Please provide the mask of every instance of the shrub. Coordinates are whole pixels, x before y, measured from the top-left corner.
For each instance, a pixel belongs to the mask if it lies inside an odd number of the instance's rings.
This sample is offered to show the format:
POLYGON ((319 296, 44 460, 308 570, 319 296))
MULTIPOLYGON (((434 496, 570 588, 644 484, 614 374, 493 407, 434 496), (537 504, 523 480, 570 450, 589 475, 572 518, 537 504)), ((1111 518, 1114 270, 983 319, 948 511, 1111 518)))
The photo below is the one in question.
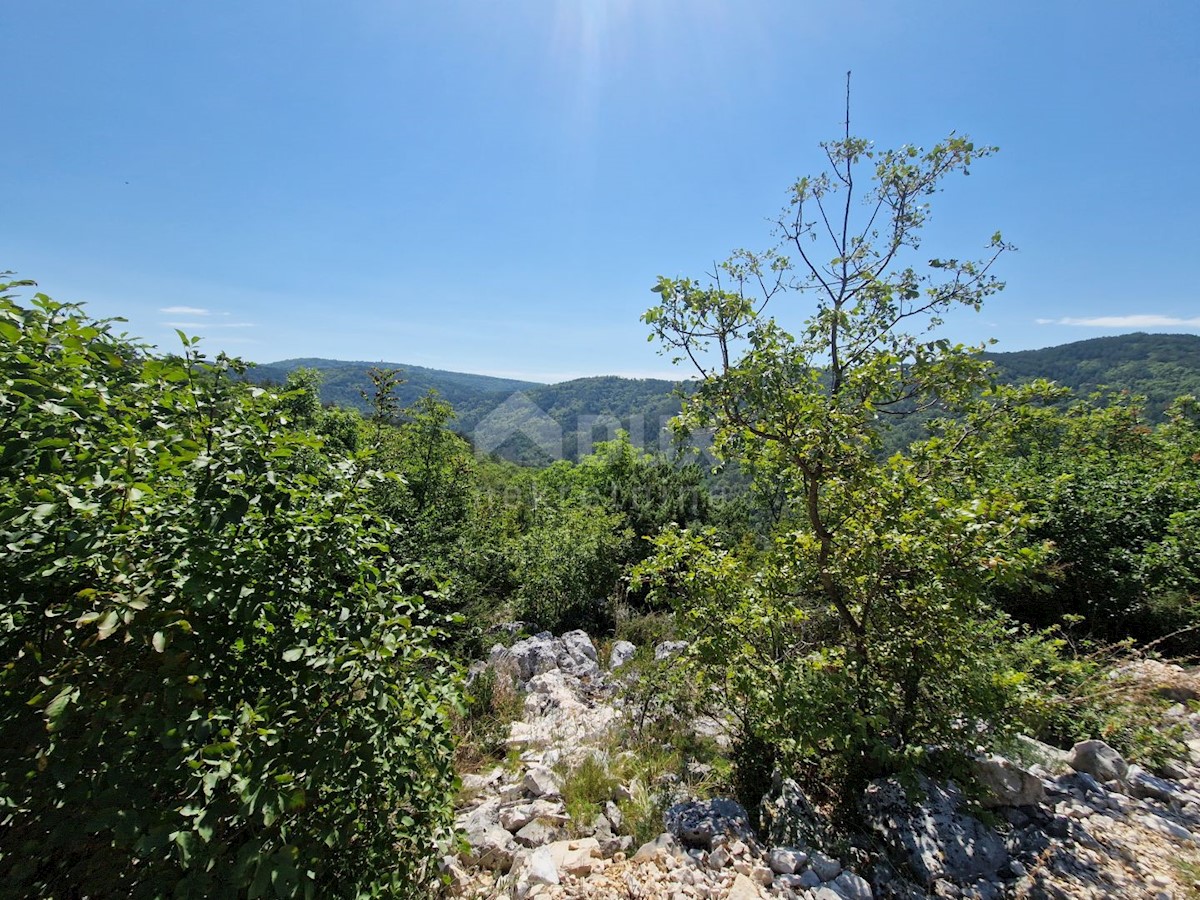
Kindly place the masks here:
POLYGON ((986 453, 993 480, 1024 497, 1035 516, 1032 537, 1053 544, 1052 565, 1036 583, 998 592, 997 600, 1016 616, 1037 627, 1048 627, 1070 617, 1073 631, 1113 643, 1130 636, 1141 643, 1157 642, 1173 634, 1159 649, 1173 653, 1200 654, 1200 634, 1196 630, 1200 585, 1200 558, 1197 554, 1196 525, 1200 523, 1200 465, 1196 405, 1190 398, 1182 398, 1170 409, 1168 422, 1151 428, 1143 420, 1140 398, 1118 395, 1078 401, 1065 410, 1026 409, 1016 432, 994 434, 986 453))
POLYGON ((364 498, 382 478, 366 456, 324 455, 317 437, 284 424, 284 402, 229 377, 240 367, 232 360, 204 361, 187 338, 184 358, 157 358, 71 307, 38 294, 29 308, 17 305, 8 285, 0 287, 0 595, 0 879, 23 896, 426 896, 436 849, 451 824, 452 750, 446 718, 456 700, 454 667, 437 650, 438 629, 419 600, 396 589, 405 564, 388 553, 393 528, 374 514, 364 498))

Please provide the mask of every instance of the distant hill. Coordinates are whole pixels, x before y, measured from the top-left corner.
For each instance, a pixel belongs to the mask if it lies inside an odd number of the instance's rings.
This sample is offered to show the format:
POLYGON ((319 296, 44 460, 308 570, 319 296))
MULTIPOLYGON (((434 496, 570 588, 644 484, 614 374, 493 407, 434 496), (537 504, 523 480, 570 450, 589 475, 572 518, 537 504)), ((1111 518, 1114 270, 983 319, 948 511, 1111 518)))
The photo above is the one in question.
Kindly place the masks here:
MULTIPOLYGON (((561 429, 562 458, 575 460, 589 452, 593 443, 614 438, 618 428, 629 432, 635 444, 650 449, 667 447, 666 424, 681 410, 676 382, 656 379, 630 379, 614 376, 597 376, 532 388, 522 392, 533 407, 529 412, 538 422, 542 413, 561 429)), ((484 449, 491 449, 492 434, 511 433, 514 428, 528 432, 527 421, 519 417, 509 422, 504 415, 515 408, 507 396, 489 395, 456 407, 458 414, 456 427, 484 449)))
POLYGON ((401 370, 404 381, 396 395, 403 405, 409 405, 433 388, 456 408, 483 395, 521 391, 543 386, 536 382, 433 369, 400 363, 384 362, 344 361, 316 358, 299 358, 257 365, 248 376, 257 383, 284 383, 289 372, 299 368, 317 369, 323 374, 322 396, 323 402, 366 410, 368 405, 360 392, 371 393, 371 382, 366 373, 372 368, 401 370))
MULTIPOLYGON (((433 388, 456 409, 455 428, 482 450, 527 464, 544 464, 559 458, 576 459, 596 441, 611 438, 619 427, 629 432, 637 444, 648 448, 668 446, 664 424, 679 411, 679 389, 688 390, 687 384, 657 379, 630 379, 613 376, 582 378, 551 385, 391 363, 350 362, 315 358, 285 360, 255 367, 248 376, 258 382, 283 382, 291 370, 305 366, 323 372, 322 398, 325 402, 366 409, 360 390, 371 390, 366 373, 372 367, 400 369, 406 380, 397 394, 406 406, 433 388)), ((1081 341, 1043 349, 985 354, 996 365, 1000 381, 1024 382, 1039 377, 1051 378, 1085 397, 1101 386, 1146 395, 1149 416, 1157 417, 1178 394, 1200 394, 1200 335, 1136 333, 1081 341)), ((917 436, 921 424, 912 421, 896 431, 895 441, 917 436)))
POLYGON ((1118 336, 1095 338, 1037 350, 984 354, 997 365, 1001 380, 1018 383, 1044 377, 1071 388, 1078 396, 1084 397, 1102 387, 1127 391, 1147 397, 1147 413, 1155 419, 1180 394, 1200 394, 1200 335, 1132 333, 1118 336))
POLYGON ((680 409, 675 382, 657 379, 630 379, 614 376, 582 378, 552 385, 385 362, 344 361, 314 358, 284 360, 255 366, 247 376, 256 383, 284 383, 290 371, 304 367, 322 372, 322 401, 365 411, 369 407, 361 392, 371 393, 370 368, 399 369, 404 380, 396 396, 406 406, 433 389, 456 409, 455 429, 485 450, 524 464, 543 465, 560 458, 577 460, 581 443, 586 454, 594 442, 613 438, 618 428, 628 431, 639 446, 665 446, 664 426, 680 409))

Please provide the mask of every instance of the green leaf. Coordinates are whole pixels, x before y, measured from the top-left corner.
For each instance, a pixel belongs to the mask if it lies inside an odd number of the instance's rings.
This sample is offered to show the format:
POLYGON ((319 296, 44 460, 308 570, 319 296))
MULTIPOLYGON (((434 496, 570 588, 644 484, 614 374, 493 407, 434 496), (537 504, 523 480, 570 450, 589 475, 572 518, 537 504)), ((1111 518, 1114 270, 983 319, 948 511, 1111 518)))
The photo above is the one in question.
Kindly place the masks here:
POLYGON ((109 637, 116 629, 120 622, 120 618, 115 610, 110 610, 102 616, 97 625, 99 639, 103 640, 109 637))
POLYGON ((47 706, 45 710, 48 732, 54 732, 59 730, 61 717, 71 702, 78 696, 78 692, 71 686, 66 686, 55 696, 47 706))

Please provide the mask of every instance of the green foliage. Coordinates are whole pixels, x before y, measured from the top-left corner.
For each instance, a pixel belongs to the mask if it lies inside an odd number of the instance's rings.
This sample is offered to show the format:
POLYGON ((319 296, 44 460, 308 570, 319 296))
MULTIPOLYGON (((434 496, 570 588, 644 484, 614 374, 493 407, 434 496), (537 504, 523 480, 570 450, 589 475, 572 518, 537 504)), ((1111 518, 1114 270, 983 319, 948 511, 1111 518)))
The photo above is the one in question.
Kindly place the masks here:
POLYGON ((667 523, 697 523, 709 517, 711 505, 698 467, 639 452, 624 432, 616 440, 597 444, 597 452, 576 465, 562 460, 537 471, 491 460, 481 461, 476 469, 459 539, 453 553, 455 570, 453 589, 466 609, 479 611, 470 618, 482 625, 499 607, 539 628, 558 632, 582 627, 595 634, 612 632, 618 607, 640 598, 628 596, 626 577, 629 566, 647 555, 649 538, 667 523))
MULTIPOLYGON (((680 391, 688 392, 691 386, 662 380, 597 377, 547 385, 432 370, 416 366, 395 366, 404 370, 407 381, 398 388, 402 404, 412 404, 433 389, 456 408, 458 430, 469 438, 481 420, 494 414, 513 393, 521 390, 537 408, 546 412, 562 429, 562 458, 577 462, 593 451, 594 442, 609 440, 618 426, 635 435, 635 443, 656 444, 662 423, 680 411, 680 391)), ((1020 385, 1040 378, 1052 379, 1081 397, 1103 388, 1126 391, 1147 397, 1146 420, 1158 422, 1176 396, 1200 393, 1200 338, 1194 335, 1130 334, 1075 342, 1040 350, 984 353, 983 357, 994 364, 997 380, 1020 385)), ((249 377, 265 383, 283 384, 297 368, 311 368, 322 373, 321 396, 324 403, 368 411, 369 403, 361 396, 371 388, 367 373, 372 364, 306 358, 252 368, 249 377)), ((924 438, 929 416, 918 414, 890 420, 891 429, 885 441, 890 454, 924 438)), ((525 465, 546 466, 553 461, 531 441, 518 434, 495 449, 502 458, 525 465)), ((727 473, 717 483, 735 489, 741 484, 727 473)), ((500 425, 519 429, 523 421, 518 417, 500 425)))
POLYGON ((556 633, 580 627, 594 633, 609 631, 613 625, 611 600, 623 570, 621 559, 627 555, 632 536, 621 515, 587 504, 566 503, 557 507, 543 507, 535 510, 528 529, 517 542, 514 564, 514 576, 518 585, 517 606, 520 617, 556 633))
POLYGON ((523 696, 510 677, 498 675, 494 667, 487 667, 470 682, 463 710, 453 719, 456 742, 456 770, 461 773, 476 771, 488 765, 503 760, 508 747, 506 741, 511 723, 520 719, 523 713, 523 696))
POLYGON ((401 406, 409 406, 434 391, 457 407, 466 408, 481 397, 500 395, 506 397, 514 392, 542 387, 536 382, 438 370, 413 365, 334 360, 318 358, 300 358, 258 365, 248 371, 247 377, 257 383, 267 385, 284 385, 296 370, 312 370, 320 373, 320 395, 323 403, 366 413, 371 412, 371 398, 374 388, 370 373, 372 369, 380 368, 401 372, 404 380, 396 385, 396 398, 401 406))
POLYGON ((567 813, 573 823, 584 832, 598 816, 604 813, 604 804, 614 798, 616 790, 620 782, 602 757, 595 755, 588 755, 577 765, 567 769, 561 791, 567 813))
POLYGON ((1031 534, 1054 545, 1052 564, 1035 584, 1000 591, 997 599, 1017 616, 1041 628, 1072 617, 1072 628, 1111 642, 1131 637, 1142 643, 1167 639, 1163 649, 1177 653, 1200 653, 1200 635, 1195 631, 1200 593, 1200 558, 1195 535, 1200 505, 1200 439, 1194 399, 1182 398, 1169 409, 1167 421, 1152 427, 1145 421, 1140 398, 1121 395, 1074 402, 1066 408, 1024 409, 1018 428, 992 432, 988 449, 989 479, 1023 496, 1037 520, 1031 534))
MULTIPOLYGON (((629 435, 621 431, 615 440, 596 444, 593 453, 581 461, 578 474, 590 493, 614 512, 623 515, 626 523, 638 538, 650 539, 664 527, 672 524, 683 526, 706 524, 711 517, 711 501, 702 484, 702 474, 699 465, 668 460, 665 456, 640 452, 631 442, 629 435)), ((633 562, 645 557, 649 545, 644 539, 634 544, 634 558, 623 562, 633 562)))
POLYGON ((379 446, 375 460, 377 465, 401 477, 378 487, 373 500, 379 510, 400 526, 402 546, 396 549, 408 558, 422 562, 425 574, 435 581, 448 578, 453 565, 456 546, 465 527, 474 485, 474 461, 465 442, 448 427, 454 416, 451 406, 432 392, 399 412, 396 426, 375 423, 379 446))
POLYGON ((0 813, 0 874, 9 889, 24 896, 427 896, 437 847, 451 826, 452 751, 447 718, 456 700, 454 668, 436 649, 439 632, 420 599, 400 592, 406 562, 389 552, 397 531, 367 503, 371 491, 388 482, 366 454, 339 455, 303 426, 319 425, 309 381, 279 395, 241 383, 235 360, 205 361, 186 338, 184 358, 157 358, 80 313, 38 294, 26 308, 0 287, 0 561, 6 574, 0 587, 0 813))
POLYGON ((1019 384, 1038 379, 1049 379, 1071 389, 1076 396, 1085 397, 1098 392, 1124 392, 1145 397, 1145 418, 1151 422, 1162 422, 1170 405, 1181 395, 1200 395, 1200 336, 1183 334, 1152 334, 1136 333, 1080 341, 1046 349, 987 354, 995 362, 1000 380, 1019 384))
POLYGON ((986 383, 986 365, 973 350, 923 336, 953 307, 975 308, 1002 286, 989 272, 1005 245, 996 233, 981 261, 920 255, 920 231, 929 216, 928 200, 945 180, 993 152, 955 135, 927 151, 908 146, 884 152, 848 133, 843 139, 823 145, 832 171, 796 182, 778 224, 779 246, 762 253, 741 250, 711 274, 711 282, 661 278, 655 288, 661 302, 643 317, 666 350, 692 363, 701 379, 682 417, 684 426, 714 428, 716 452, 741 463, 762 483, 785 492, 778 524, 767 549, 725 548, 711 532, 667 531, 658 541, 656 556, 639 570, 658 596, 674 600, 693 643, 690 655, 697 679, 730 695, 747 740, 768 743, 783 765, 795 769, 810 760, 825 760, 849 787, 874 774, 920 765, 929 746, 973 750, 982 721, 1001 732, 1012 717, 1014 686, 1022 677, 997 662, 996 645, 1008 639, 1006 622, 986 606, 986 591, 993 582, 1017 583, 1027 577, 1042 556, 1024 535, 1030 523, 1017 497, 976 482, 971 463, 972 441, 930 441, 911 458, 880 459, 884 419, 936 405, 952 410, 972 398, 986 383), (769 312, 797 292, 811 299, 810 311, 795 336, 769 312), (815 256, 817 239, 832 243, 828 258, 815 256))
POLYGON ((1180 721, 1171 722, 1164 714, 1172 701, 1159 694, 1156 683, 1139 673, 1143 660, 1131 652, 1131 641, 1102 645, 1065 639, 1058 628, 1029 636, 1000 650, 1011 655, 1008 664, 1029 674, 1029 680, 1022 685, 1021 725, 1027 733, 1051 745, 1067 748, 1079 741, 1100 737, 1128 758, 1153 769, 1170 760, 1186 756, 1185 729, 1180 721))
MULTIPOLYGON (((653 643, 646 643, 620 670, 620 690, 628 716, 626 727, 615 733, 608 753, 615 776, 628 790, 628 796, 619 803, 624 820, 621 831, 634 837, 635 846, 655 838, 661 830, 663 814, 682 792, 697 798, 729 793, 733 786, 728 756, 711 734, 701 734, 696 726, 707 717, 708 724, 720 730, 728 699, 707 691, 692 678, 688 667, 679 665, 678 656, 656 661, 653 643)), ((653 631, 665 617, 661 613, 647 618, 654 622, 653 631)))

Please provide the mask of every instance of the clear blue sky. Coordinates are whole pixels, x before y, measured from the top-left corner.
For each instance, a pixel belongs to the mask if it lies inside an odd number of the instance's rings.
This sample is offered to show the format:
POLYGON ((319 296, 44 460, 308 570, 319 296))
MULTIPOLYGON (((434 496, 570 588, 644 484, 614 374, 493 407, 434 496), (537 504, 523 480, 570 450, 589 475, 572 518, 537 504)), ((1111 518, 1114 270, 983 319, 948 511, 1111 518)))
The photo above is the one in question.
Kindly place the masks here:
POLYGON ((380 360, 549 380, 589 374, 669 373, 638 322, 656 275, 696 275, 736 247, 768 244, 767 218, 780 210, 790 181, 820 167, 819 141, 839 135, 845 70, 853 70, 853 131, 882 145, 934 142, 953 129, 1002 149, 936 201, 934 238, 958 256, 973 253, 996 228, 1021 248, 1000 267, 1009 288, 977 315, 955 316, 945 334, 967 342, 995 336, 1001 349, 1021 349, 1129 330, 1200 332, 1196 263, 1200 258, 1200 4, 1196 0, 975 2, 766 0, 330 0, 165 2, 158 0, 0 2, 6 73, 0 81, 0 262, 59 299, 87 301, 93 314, 126 316, 130 331, 172 349, 174 324, 207 337, 204 346, 261 361, 300 356, 380 360))

